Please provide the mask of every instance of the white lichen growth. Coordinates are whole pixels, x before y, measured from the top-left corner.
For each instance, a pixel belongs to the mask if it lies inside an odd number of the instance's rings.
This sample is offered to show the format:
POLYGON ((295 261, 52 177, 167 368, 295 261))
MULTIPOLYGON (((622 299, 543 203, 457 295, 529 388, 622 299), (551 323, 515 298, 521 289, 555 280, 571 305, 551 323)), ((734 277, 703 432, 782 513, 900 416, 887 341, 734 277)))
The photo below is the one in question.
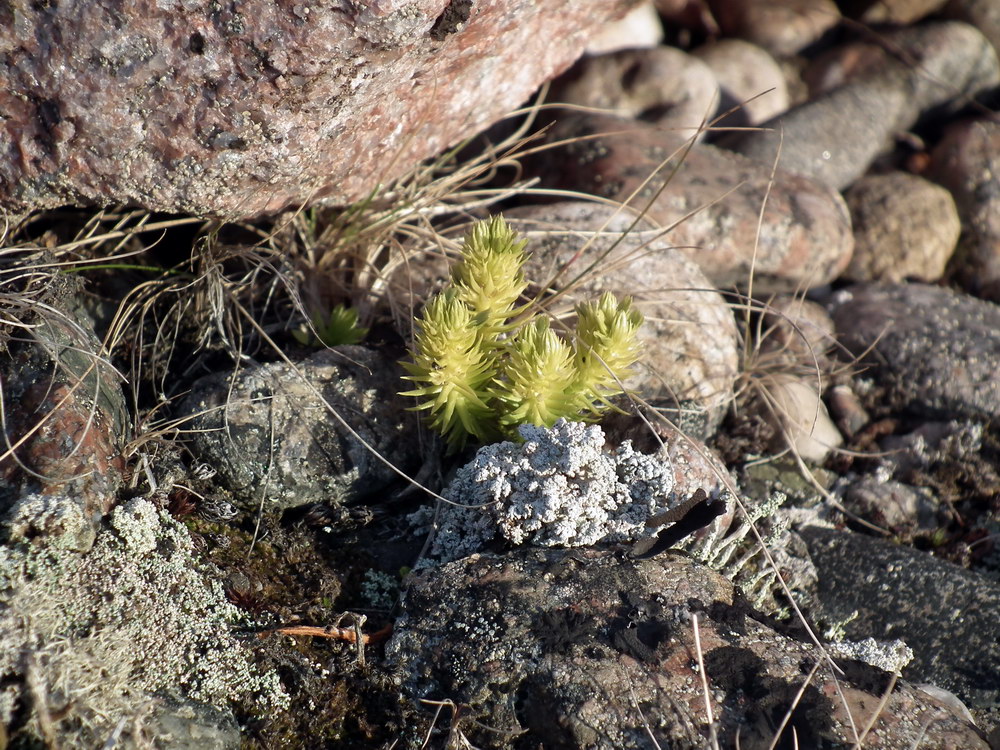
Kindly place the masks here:
POLYGON ((0 692, 0 722, 8 722, 41 680, 51 714, 65 709, 65 721, 76 727, 80 739, 110 732, 120 720, 132 725, 149 705, 163 698, 177 705, 193 701, 227 709, 232 699, 255 701, 263 711, 283 707, 288 701, 275 674, 258 671, 247 643, 233 633, 234 628, 249 626, 245 614, 227 601, 221 585, 197 560, 188 530, 140 497, 115 510, 88 554, 34 544, 0 547, 0 678, 6 686, 0 692), (34 677, 27 665, 35 665, 34 677))
POLYGON ((399 594, 400 583, 399 579, 381 571, 375 570, 367 570, 361 584, 361 596, 364 603, 371 608, 379 610, 390 610, 394 605, 399 594))
POLYGON ((444 505, 428 562, 448 562, 477 551, 496 538, 510 543, 543 546, 579 547, 604 542, 634 541, 654 535, 658 528, 645 525, 648 519, 668 509, 673 501, 673 476, 667 458, 638 453, 627 440, 612 453, 604 449, 604 432, 597 426, 560 420, 550 429, 525 424, 518 428, 524 443, 503 442, 479 449, 474 460, 460 469, 444 496, 454 504, 444 505))
POLYGON ((890 673, 900 673, 912 660, 915 654, 902 640, 896 639, 889 641, 878 641, 870 637, 859 641, 842 641, 824 645, 833 657, 856 660, 890 673))
MULTIPOLYGON (((472 462, 462 467, 443 494, 448 503, 440 505, 435 533, 428 553, 419 565, 424 566, 452 561, 499 543, 553 547, 581 547, 604 543, 633 543, 653 537, 664 527, 652 520, 689 499, 693 487, 681 493, 675 486, 675 473, 664 451, 652 456, 635 451, 628 440, 612 452, 606 449, 603 431, 597 426, 560 420, 550 429, 528 425, 518 428, 524 443, 504 442, 480 448, 472 462)), ((786 585, 795 594, 813 589, 817 573, 800 539, 789 531, 787 521, 779 510, 786 497, 778 492, 759 504, 744 500, 740 505, 727 490, 714 500, 725 504, 727 512, 704 528, 681 539, 675 545, 734 582, 757 608, 780 616, 788 614, 776 568, 786 572, 786 585), (776 566, 772 566, 762 552, 763 547, 751 527, 756 529, 776 566)), ((429 508, 418 512, 412 519, 418 525, 429 526, 435 513, 429 508)))

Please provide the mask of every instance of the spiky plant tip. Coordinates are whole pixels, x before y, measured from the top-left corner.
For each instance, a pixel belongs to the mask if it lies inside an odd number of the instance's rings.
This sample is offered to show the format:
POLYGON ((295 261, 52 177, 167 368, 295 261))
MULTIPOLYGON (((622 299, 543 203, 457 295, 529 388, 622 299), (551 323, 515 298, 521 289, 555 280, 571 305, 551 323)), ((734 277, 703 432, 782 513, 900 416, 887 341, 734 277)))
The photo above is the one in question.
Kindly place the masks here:
POLYGON ((418 324, 411 361, 403 364, 416 387, 401 394, 421 399, 415 409, 427 411, 431 426, 446 437, 452 448, 462 446, 470 435, 482 441, 501 434, 516 437, 516 427, 524 423, 550 427, 560 418, 596 418, 610 407, 609 397, 621 392, 620 381, 628 377, 641 352, 636 333, 644 320, 628 297, 620 301, 610 293, 577 307, 578 326, 573 346, 554 332, 544 316, 523 316, 514 306, 526 287, 522 271, 525 244, 500 216, 475 224, 463 245, 463 257, 452 273, 453 287, 429 301, 418 324))
POLYGON ((575 362, 578 373, 578 385, 581 390, 588 391, 595 397, 604 400, 607 396, 620 393, 622 389, 618 383, 631 376, 633 366, 642 354, 637 334, 644 320, 641 312, 634 308, 631 296, 619 300, 611 293, 606 292, 595 302, 585 302, 577 305, 576 353, 575 362))
POLYGON ((401 362, 409 374, 403 377, 419 387, 399 394, 421 399, 421 403, 413 409, 429 411, 430 426, 444 436, 452 449, 462 447, 470 434, 482 440, 492 435, 491 425, 492 411, 489 384, 494 377, 496 365, 488 347, 484 347, 470 309, 450 290, 431 299, 417 323, 418 327, 411 361, 401 362))
POLYGON ((579 413, 583 404, 572 390, 577 374, 573 364, 573 350, 550 328, 547 318, 535 318, 519 330, 510 345, 508 358, 492 394, 504 405, 505 412, 499 419, 508 432, 513 432, 520 423, 551 427, 560 417, 572 417, 579 413))
POLYGON ((458 295, 473 311, 486 331, 498 332, 509 317, 518 299, 524 292, 527 286, 522 270, 526 257, 524 251, 526 240, 519 241, 515 230, 508 225, 500 214, 489 219, 478 222, 473 226, 463 243, 461 259, 453 269, 452 280, 458 295))

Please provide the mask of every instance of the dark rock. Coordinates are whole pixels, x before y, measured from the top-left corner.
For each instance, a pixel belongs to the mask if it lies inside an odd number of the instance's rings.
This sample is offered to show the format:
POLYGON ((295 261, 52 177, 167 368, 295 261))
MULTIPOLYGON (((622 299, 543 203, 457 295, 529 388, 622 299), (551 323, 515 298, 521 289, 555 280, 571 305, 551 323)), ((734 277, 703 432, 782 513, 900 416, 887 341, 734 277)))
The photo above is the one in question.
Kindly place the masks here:
POLYGON ((65 279, 55 281, 51 299, 23 300, 23 307, 9 307, 6 314, 22 318, 16 339, 0 367, 3 407, 4 446, 0 458, 0 512, 7 535, 15 539, 42 535, 58 545, 83 551, 90 548, 101 520, 111 509, 123 484, 126 468, 123 450, 129 436, 130 423, 120 376, 102 354, 102 344, 94 334, 91 321, 77 308, 75 284, 65 279))
MULTIPOLYGON (((759 750, 769 747, 778 724, 795 701, 784 738, 796 731, 800 747, 833 746, 853 741, 839 693, 860 725, 887 685, 888 674, 862 664, 854 665, 852 679, 836 678, 824 663, 804 688, 804 679, 819 658, 816 647, 777 633, 736 598, 729 582, 683 556, 665 555, 636 563, 609 552, 522 549, 502 557, 477 555, 412 575, 387 654, 402 673, 403 692, 413 699, 449 699, 466 707, 457 730, 492 747, 509 747, 515 736, 520 746, 616 748, 703 747, 706 715, 694 634, 697 629, 720 747, 739 746, 759 750)), ((886 703, 882 720, 876 723, 868 741, 887 747, 906 747, 917 741, 929 747, 987 748, 971 727, 942 703, 900 681, 886 703)))
POLYGON ((902 172, 866 176, 857 181, 844 195, 852 214, 855 242, 854 254, 843 276, 856 281, 898 282, 911 278, 927 281, 936 281, 944 274, 945 268, 958 242, 961 224, 953 198, 946 190, 917 176, 902 172))
POLYGON ((995 300, 1000 300, 1000 123, 988 119, 959 122, 951 125, 933 151, 928 175, 952 191, 964 224, 960 258, 957 264, 957 275, 973 293, 995 300))
POLYGON ((830 309, 844 347, 870 367, 869 372, 885 387, 896 406, 926 416, 962 416, 994 419, 1000 415, 1000 383, 995 374, 1000 355, 1000 307, 944 288, 913 283, 905 285, 859 285, 850 287, 834 295, 830 309))
POLYGON ((938 22, 885 35, 887 42, 899 57, 869 45, 864 56, 856 52, 848 59, 865 61, 841 76, 838 85, 761 126, 765 129, 732 136, 724 144, 747 157, 771 162, 780 151, 782 168, 808 176, 839 189, 847 187, 866 171, 876 155, 888 148, 894 134, 909 129, 923 113, 933 108, 964 106, 969 98, 1000 83, 1000 64, 990 44, 976 28, 957 22, 938 22))
POLYGON ((583 51, 590 31, 632 6, 632 0, 534 3, 529 0, 483 3, 436 0, 393 0, 385 2, 285 5, 263 2, 233 5, 137 3, 123 8, 116 2, 3 6, 0 22, 0 210, 16 213, 71 203, 101 205, 131 203, 155 210, 250 217, 320 197, 342 203, 355 201, 447 147, 489 125, 524 101, 539 84, 563 70, 583 51))
POLYGON ((914 659, 903 671, 903 677, 912 681, 935 683, 959 696, 973 713, 982 729, 989 731, 1000 725, 1000 587, 985 577, 917 551, 853 533, 808 527, 801 532, 821 573, 819 594, 824 618, 831 622, 843 622, 855 612, 859 615, 845 625, 847 637, 901 638, 914 652, 914 659))
POLYGON ((407 384, 400 379, 401 369, 382 355, 359 346, 346 346, 317 352, 296 365, 298 373, 284 363, 251 366, 234 375, 226 372, 198 380, 181 409, 191 416, 192 451, 217 470, 223 483, 237 496, 244 510, 255 513, 263 501, 263 508, 280 510, 316 502, 337 505, 381 490, 399 476, 385 462, 412 473, 420 459, 417 417, 406 409, 413 404, 396 393, 407 384), (330 412, 332 408, 371 448, 365 446, 330 412), (384 458, 373 455, 371 447, 384 458))
POLYGON ((843 504, 846 509, 857 516, 904 539, 912 539, 917 533, 931 533, 940 528, 947 520, 941 503, 928 488, 914 487, 891 480, 882 482, 878 477, 866 476, 851 484, 845 492, 843 504))
POLYGON ((982 424, 972 421, 953 420, 948 422, 929 421, 902 435, 891 434, 879 440, 879 447, 883 455, 878 458, 879 465, 888 471, 890 475, 903 481, 911 481, 922 473, 931 473, 935 463, 950 462, 968 463, 983 451, 985 432, 982 424))
POLYGON ((629 204, 636 210, 647 208, 646 216, 670 231, 664 236, 700 266, 716 286, 746 285, 753 267, 755 290, 789 291, 820 285, 837 277, 848 261, 854 243, 846 207, 838 192, 807 179, 779 170, 770 186, 771 167, 705 144, 696 144, 687 151, 682 138, 642 122, 590 115, 566 117, 552 130, 551 139, 577 139, 560 149, 543 175, 554 186, 593 192, 609 199, 625 201, 638 191, 629 204), (767 203, 760 223, 761 205, 767 203), (670 183, 658 193, 668 176, 670 183))

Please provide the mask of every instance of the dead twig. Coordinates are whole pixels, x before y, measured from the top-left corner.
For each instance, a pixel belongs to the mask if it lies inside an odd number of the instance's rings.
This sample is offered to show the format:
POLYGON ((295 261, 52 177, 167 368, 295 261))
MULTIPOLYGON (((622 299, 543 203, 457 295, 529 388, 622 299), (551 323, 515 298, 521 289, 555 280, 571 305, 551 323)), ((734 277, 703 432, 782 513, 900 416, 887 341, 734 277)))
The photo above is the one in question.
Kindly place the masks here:
MULTIPOLYGON (((294 636, 307 636, 327 638, 344 641, 357 644, 359 635, 355 628, 346 628, 330 625, 325 627, 301 625, 289 625, 257 632, 257 637, 262 639, 275 634, 294 636)), ((393 633, 393 626, 390 624, 374 633, 360 635, 361 642, 366 645, 380 642, 388 638, 393 633)))

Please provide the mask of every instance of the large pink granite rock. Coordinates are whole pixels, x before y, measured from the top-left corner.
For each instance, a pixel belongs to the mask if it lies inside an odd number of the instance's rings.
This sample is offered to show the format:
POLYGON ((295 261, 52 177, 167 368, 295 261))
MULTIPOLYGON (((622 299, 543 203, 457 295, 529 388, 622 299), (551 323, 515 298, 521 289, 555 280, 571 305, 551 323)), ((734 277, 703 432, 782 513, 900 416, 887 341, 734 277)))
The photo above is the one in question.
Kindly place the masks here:
POLYGON ((348 0, 324 4, 252 1, 235 4, 204 1, 142 0, 124 5, 113 0, 64 0, 58 3, 0 5, 0 210, 15 213, 67 204, 132 203, 152 209, 236 217, 271 212, 317 197, 348 203, 495 121, 524 101, 539 84, 563 70, 582 52, 592 31, 635 4, 634 0, 348 0))

